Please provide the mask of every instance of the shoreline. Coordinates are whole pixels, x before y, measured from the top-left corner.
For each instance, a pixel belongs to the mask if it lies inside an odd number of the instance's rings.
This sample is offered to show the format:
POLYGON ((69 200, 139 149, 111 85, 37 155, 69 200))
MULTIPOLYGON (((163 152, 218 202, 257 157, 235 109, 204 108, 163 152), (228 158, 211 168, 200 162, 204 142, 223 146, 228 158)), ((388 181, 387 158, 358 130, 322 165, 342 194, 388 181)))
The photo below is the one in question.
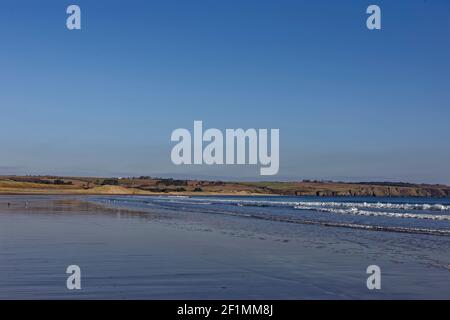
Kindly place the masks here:
POLYGON ((245 197, 249 196, 254 197, 268 197, 266 196, 275 197, 310 197, 325 198, 329 197, 346 199, 344 198, 371 198, 375 199, 380 198, 390 198, 394 199, 405 198, 417 198, 440 199, 450 199, 450 197, 439 196, 403 195, 380 196, 374 195, 369 196, 367 195, 338 195, 334 196, 322 195, 318 196, 314 195, 292 195, 264 193, 220 192, 173 192, 163 193, 165 192, 155 193, 150 192, 148 193, 143 192, 135 193, 113 193, 91 192, 62 192, 59 190, 56 192, 40 191, 36 192, 27 190, 28 191, 20 191, 6 192, 0 190, 0 196, 34 196, 32 195, 41 196, 169 196, 192 197, 199 196, 203 197, 212 196, 226 196, 245 197))

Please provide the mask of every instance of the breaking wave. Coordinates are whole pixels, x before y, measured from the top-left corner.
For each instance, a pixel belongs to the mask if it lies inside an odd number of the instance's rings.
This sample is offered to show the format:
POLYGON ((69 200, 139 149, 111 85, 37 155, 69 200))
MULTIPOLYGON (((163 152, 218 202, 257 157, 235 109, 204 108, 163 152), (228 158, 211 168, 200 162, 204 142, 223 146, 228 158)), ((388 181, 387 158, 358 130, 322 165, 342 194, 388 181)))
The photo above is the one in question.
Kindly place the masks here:
MULTIPOLYGON (((333 207, 356 208, 388 209, 405 210, 420 210, 443 211, 450 211, 450 205, 434 204, 420 204, 398 203, 386 203, 378 202, 374 203, 368 202, 343 202, 301 201, 269 201, 247 200, 225 199, 214 199, 214 202, 234 203, 241 206, 251 206, 249 205, 258 206, 290 206, 294 207, 303 205, 313 207, 333 207)), ((201 201, 198 199, 190 198, 193 201, 201 201)))
POLYGON ((103 199, 108 202, 123 202, 126 206, 135 204, 178 212, 179 211, 196 213, 217 214, 277 222, 300 224, 319 225, 323 226, 378 231, 450 236, 449 222, 450 218, 450 206, 447 201, 443 204, 409 203, 415 200, 393 203, 388 201, 382 202, 360 202, 356 199, 341 202, 332 200, 328 201, 297 198, 282 199, 284 198, 231 198, 209 197, 171 196, 103 199))
MULTIPOLYGON (((295 209, 346 215, 371 216, 380 216, 396 218, 424 219, 433 220, 446 220, 450 221, 450 214, 436 214, 433 212, 450 212, 450 205, 436 204, 422 204, 400 203, 364 202, 335 202, 313 201, 270 201, 248 200, 224 199, 215 199, 208 204, 219 203, 225 203, 243 207, 247 206, 258 207, 290 207, 295 209), (420 213, 402 212, 407 210, 418 211, 428 211, 434 213, 420 213), (395 210, 401 212, 391 212, 386 210, 395 210)), ((190 201, 201 204, 203 200, 191 198, 190 201)))
POLYGON ((450 220, 450 215, 442 215, 410 213, 388 212, 381 211, 377 211, 361 210, 356 207, 352 207, 345 209, 312 206, 302 205, 298 205, 294 207, 296 209, 318 211, 328 213, 344 214, 364 216, 380 216, 396 218, 409 218, 418 219, 441 220, 450 220))

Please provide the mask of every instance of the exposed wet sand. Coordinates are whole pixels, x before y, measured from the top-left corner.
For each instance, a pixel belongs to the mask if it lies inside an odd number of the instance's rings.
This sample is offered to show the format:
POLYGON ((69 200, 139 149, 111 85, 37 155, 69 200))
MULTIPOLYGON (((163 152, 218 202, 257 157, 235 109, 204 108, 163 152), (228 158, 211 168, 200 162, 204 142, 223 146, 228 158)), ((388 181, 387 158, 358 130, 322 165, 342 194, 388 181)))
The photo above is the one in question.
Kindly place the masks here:
POLYGON ((69 196, 0 196, 0 299, 80 299, 328 299, 427 298, 450 299, 450 266, 449 239, 444 237, 438 242, 426 235, 404 235, 324 228, 317 226, 276 224, 265 221, 246 222, 241 218, 215 216, 206 221, 175 212, 169 215, 158 212, 141 212, 116 208, 107 208, 69 196), (382 291, 369 291, 366 286, 366 267, 377 263, 382 269, 382 291), (82 273, 82 289, 78 291, 66 290, 66 267, 73 264, 80 265, 82 273), (411 238, 425 247, 416 250, 411 247, 411 238))

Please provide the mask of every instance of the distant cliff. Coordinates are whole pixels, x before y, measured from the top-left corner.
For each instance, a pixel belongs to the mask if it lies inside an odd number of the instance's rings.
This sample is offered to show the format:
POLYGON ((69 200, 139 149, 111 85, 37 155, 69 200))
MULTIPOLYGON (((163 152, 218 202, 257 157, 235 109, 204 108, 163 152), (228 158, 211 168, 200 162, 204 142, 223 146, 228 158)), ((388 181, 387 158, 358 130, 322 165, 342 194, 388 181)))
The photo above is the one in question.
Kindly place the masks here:
POLYGON ((400 183, 396 184, 390 183, 347 183, 325 182, 301 182, 297 183, 268 183, 268 187, 260 184, 256 184, 263 188, 269 193, 284 195, 311 196, 362 196, 385 197, 450 197, 450 187, 442 185, 423 185, 400 183))

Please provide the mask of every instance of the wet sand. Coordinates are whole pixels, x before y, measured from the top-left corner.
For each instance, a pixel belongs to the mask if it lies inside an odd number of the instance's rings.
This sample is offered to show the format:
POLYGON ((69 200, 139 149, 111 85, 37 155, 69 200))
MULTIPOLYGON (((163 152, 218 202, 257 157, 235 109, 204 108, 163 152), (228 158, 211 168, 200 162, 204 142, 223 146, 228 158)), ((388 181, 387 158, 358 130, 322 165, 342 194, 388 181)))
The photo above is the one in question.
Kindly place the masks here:
POLYGON ((242 218, 215 216, 204 219, 179 213, 141 212, 116 208, 106 208, 73 196, 0 196, 0 299, 7 299, 267 299, 386 299, 391 298, 450 299, 450 293, 450 241, 448 237, 437 238, 425 235, 400 235, 393 233, 359 231, 303 225, 274 224, 267 221, 246 221, 242 218), (382 272, 382 291, 369 291, 366 286, 366 267, 372 264, 380 265, 382 272), (74 264, 80 266, 82 274, 82 290, 70 291, 66 289, 66 267, 74 264), (414 249, 412 242, 416 241, 420 249, 414 249))

